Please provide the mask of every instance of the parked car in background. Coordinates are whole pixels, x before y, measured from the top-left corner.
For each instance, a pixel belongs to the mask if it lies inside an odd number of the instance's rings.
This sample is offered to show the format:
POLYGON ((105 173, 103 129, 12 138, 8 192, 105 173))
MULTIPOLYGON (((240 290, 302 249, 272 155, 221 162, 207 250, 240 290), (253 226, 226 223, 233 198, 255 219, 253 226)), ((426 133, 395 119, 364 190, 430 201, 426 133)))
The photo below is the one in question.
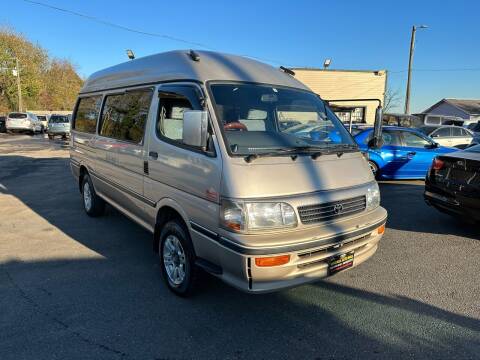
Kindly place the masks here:
POLYGON ((37 115, 38 120, 42 123, 42 132, 47 131, 48 123, 48 116, 46 115, 37 115))
POLYGON ((478 122, 473 122, 475 123, 471 123, 467 126, 466 127, 467 129, 474 133, 475 137, 476 136, 480 135, 480 123, 478 122))
POLYGON ((70 136, 70 117, 67 115, 54 115, 51 115, 48 124, 47 134, 49 139, 53 139, 56 136, 61 136, 65 139, 68 136, 70 136))
POLYGON ((474 135, 472 131, 459 126, 448 125, 439 127, 425 126, 418 129, 426 135, 430 137, 437 143, 443 146, 450 147, 466 148, 472 142, 474 135))
POLYGON ((427 176, 426 180, 424 196, 426 203, 432 206, 443 212, 470 220, 480 221, 480 144, 467 149, 450 154, 446 154, 436 157, 433 161, 427 176))
POLYGON ((361 150, 368 153, 370 167, 377 178, 386 179, 424 179, 432 161, 435 156, 456 151, 459 149, 443 147, 438 144, 418 130, 411 128, 392 127, 387 126, 382 130, 383 146, 379 149, 373 149, 369 148, 369 143, 373 136, 373 129, 368 129, 361 132, 354 137, 361 150))
POLYGON ((5 133, 6 131, 6 116, 0 116, 0 132, 5 133))
POLYGON ((42 127, 41 123, 38 119, 35 114, 28 112, 12 112, 8 114, 6 121, 6 126, 7 132, 27 132, 32 135, 36 132, 40 132, 42 127))

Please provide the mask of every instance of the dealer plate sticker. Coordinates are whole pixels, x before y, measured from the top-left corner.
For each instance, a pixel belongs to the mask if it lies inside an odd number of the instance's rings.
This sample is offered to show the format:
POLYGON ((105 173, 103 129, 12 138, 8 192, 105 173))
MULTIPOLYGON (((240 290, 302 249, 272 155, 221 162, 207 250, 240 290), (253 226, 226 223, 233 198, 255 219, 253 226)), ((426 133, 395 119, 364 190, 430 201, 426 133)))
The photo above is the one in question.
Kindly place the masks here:
POLYGON ((328 271, 329 275, 332 275, 340 271, 344 270, 353 266, 354 256, 354 251, 343 254, 334 256, 335 257, 330 258, 328 267, 328 271))

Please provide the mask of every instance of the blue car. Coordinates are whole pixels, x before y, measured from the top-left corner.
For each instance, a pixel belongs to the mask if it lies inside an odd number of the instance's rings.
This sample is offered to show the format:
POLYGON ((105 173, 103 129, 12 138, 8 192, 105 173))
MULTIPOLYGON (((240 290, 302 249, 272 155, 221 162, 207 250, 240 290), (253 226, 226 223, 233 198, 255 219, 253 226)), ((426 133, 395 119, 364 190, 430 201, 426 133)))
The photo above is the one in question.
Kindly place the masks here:
POLYGON ((458 149, 439 146, 430 138, 426 136, 416 129, 387 126, 383 128, 383 146, 379 149, 373 149, 368 147, 368 143, 372 139, 373 133, 373 128, 367 129, 359 133, 354 137, 361 150, 368 153, 370 166, 376 177, 380 179, 424 179, 434 157, 438 155, 458 151, 458 149))

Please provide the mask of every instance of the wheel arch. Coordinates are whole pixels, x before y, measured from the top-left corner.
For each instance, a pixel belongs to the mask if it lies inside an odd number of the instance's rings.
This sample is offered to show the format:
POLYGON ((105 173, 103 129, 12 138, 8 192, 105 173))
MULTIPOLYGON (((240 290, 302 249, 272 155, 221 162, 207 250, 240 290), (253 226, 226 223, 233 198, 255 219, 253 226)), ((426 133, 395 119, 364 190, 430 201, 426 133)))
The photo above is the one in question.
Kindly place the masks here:
POLYGON ((188 233, 189 231, 189 222, 187 214, 183 210, 178 203, 173 200, 169 198, 166 198, 161 200, 158 204, 159 209, 158 210, 155 223, 154 231, 154 235, 153 248, 154 252, 158 253, 158 247, 160 239, 160 234, 163 227, 167 222, 173 219, 176 219, 182 222, 188 233))
POLYGON ((79 179, 78 184, 80 193, 82 193, 82 185, 84 177, 88 174, 88 170, 86 166, 84 165, 80 165, 79 175, 79 179))

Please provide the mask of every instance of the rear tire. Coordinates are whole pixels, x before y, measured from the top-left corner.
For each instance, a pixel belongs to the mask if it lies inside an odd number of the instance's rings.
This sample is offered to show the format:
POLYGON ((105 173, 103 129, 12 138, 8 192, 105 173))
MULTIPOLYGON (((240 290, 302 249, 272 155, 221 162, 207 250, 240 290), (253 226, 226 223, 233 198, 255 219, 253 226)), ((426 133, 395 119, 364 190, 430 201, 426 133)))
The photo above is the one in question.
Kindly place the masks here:
POLYGON ((92 217, 96 217, 100 216, 104 213, 105 207, 105 201, 99 197, 96 193, 94 189, 93 184, 88 174, 83 177, 82 186, 82 198, 85 212, 92 217))
POLYGON ((49 140, 53 140, 54 138, 54 136, 49 134, 48 133, 48 138, 49 140))
POLYGON ((160 234, 159 251, 161 270, 163 278, 168 288, 175 294, 182 297, 187 297, 191 295, 195 288, 197 277, 197 269, 195 263, 195 255, 192 243, 187 229, 181 220, 173 219, 165 224, 160 234))

